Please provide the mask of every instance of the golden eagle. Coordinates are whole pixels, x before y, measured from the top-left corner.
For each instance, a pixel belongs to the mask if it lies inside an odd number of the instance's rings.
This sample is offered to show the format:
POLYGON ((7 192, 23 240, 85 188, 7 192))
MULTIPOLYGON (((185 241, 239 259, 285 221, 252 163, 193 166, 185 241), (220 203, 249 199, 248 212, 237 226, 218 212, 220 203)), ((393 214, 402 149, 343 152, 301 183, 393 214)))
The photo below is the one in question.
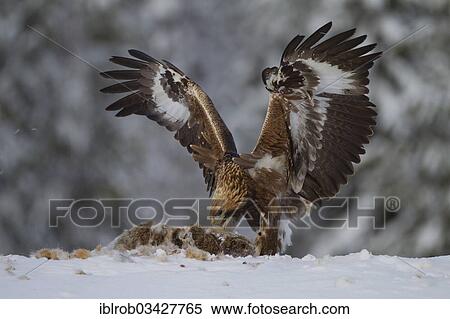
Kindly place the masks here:
POLYGON ((116 115, 120 117, 136 114, 145 116, 170 130, 175 132, 175 137, 192 155, 201 168, 212 199, 211 217, 221 226, 233 225, 244 217, 257 233, 256 246, 257 254, 274 254, 280 251, 289 240, 290 233, 285 221, 302 213, 314 201, 321 198, 334 196, 354 171, 352 163, 358 163, 375 125, 376 112, 368 97, 369 70, 382 52, 370 53, 377 44, 361 45, 366 39, 365 35, 354 37, 355 28, 320 41, 328 32, 332 25, 330 21, 308 37, 298 35, 285 47, 279 67, 266 68, 262 73, 262 80, 270 93, 268 109, 259 138, 252 152, 247 154, 238 154, 232 135, 215 108, 211 100, 201 87, 170 62, 163 60, 159 61, 144 53, 136 50, 128 50, 133 58, 114 56, 109 61, 130 69, 114 70, 101 73, 106 78, 125 81, 101 89, 105 93, 130 93, 107 107, 108 111, 119 111, 116 115))

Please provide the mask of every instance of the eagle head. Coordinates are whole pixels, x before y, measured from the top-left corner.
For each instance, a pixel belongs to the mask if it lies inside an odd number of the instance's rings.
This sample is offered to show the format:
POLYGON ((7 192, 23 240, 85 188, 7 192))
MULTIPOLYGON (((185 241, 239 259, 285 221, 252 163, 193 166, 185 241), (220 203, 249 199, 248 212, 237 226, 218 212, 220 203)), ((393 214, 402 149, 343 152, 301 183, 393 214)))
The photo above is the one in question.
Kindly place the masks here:
POLYGON ((262 71, 262 79, 265 86, 268 91, 272 92, 274 91, 276 86, 276 82, 278 78, 278 67, 270 67, 272 68, 267 68, 262 71))

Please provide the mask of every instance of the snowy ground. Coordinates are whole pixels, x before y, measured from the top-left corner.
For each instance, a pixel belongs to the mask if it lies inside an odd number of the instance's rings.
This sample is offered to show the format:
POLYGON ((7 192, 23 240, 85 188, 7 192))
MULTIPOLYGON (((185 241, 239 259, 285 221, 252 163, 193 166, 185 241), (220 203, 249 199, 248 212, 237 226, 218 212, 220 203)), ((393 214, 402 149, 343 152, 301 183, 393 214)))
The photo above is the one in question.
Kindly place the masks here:
POLYGON ((374 256, 365 250, 361 252, 345 256, 316 258, 310 255, 300 259, 287 256, 232 258, 221 257, 213 261, 203 261, 187 258, 182 255, 167 256, 163 253, 152 256, 136 256, 115 252, 86 259, 52 260, 41 259, 13 255, 0 257, 0 298, 92 298, 96 297, 111 298, 284 298, 450 298, 450 256, 414 259, 385 256, 374 256))

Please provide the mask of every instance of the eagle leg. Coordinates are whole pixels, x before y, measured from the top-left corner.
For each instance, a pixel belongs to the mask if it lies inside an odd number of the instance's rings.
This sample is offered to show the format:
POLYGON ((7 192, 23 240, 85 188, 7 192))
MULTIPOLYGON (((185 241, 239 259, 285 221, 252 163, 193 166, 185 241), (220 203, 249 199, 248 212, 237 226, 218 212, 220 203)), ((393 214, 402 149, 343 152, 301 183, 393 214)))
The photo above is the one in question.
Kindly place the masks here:
POLYGON ((261 213, 260 227, 255 242, 255 251, 256 255, 274 255, 280 252, 281 248, 281 242, 279 236, 279 230, 280 214, 261 213))

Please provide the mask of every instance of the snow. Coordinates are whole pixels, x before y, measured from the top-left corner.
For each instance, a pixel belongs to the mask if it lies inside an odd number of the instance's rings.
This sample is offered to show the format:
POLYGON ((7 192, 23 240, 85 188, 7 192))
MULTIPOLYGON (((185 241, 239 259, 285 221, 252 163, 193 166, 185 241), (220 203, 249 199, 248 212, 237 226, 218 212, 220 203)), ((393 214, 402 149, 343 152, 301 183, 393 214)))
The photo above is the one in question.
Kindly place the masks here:
POLYGON ((214 298, 450 298, 450 256, 444 256, 428 258, 403 258, 392 256, 377 256, 370 254, 367 250, 343 256, 317 258, 309 254, 301 259, 288 256, 274 256, 234 258, 228 256, 214 257, 210 262, 186 258, 184 254, 168 255, 162 250, 157 250, 155 254, 148 256, 139 256, 135 254, 112 251, 85 259, 50 260, 40 258, 12 255, 0 257, 0 298, 214 298))

